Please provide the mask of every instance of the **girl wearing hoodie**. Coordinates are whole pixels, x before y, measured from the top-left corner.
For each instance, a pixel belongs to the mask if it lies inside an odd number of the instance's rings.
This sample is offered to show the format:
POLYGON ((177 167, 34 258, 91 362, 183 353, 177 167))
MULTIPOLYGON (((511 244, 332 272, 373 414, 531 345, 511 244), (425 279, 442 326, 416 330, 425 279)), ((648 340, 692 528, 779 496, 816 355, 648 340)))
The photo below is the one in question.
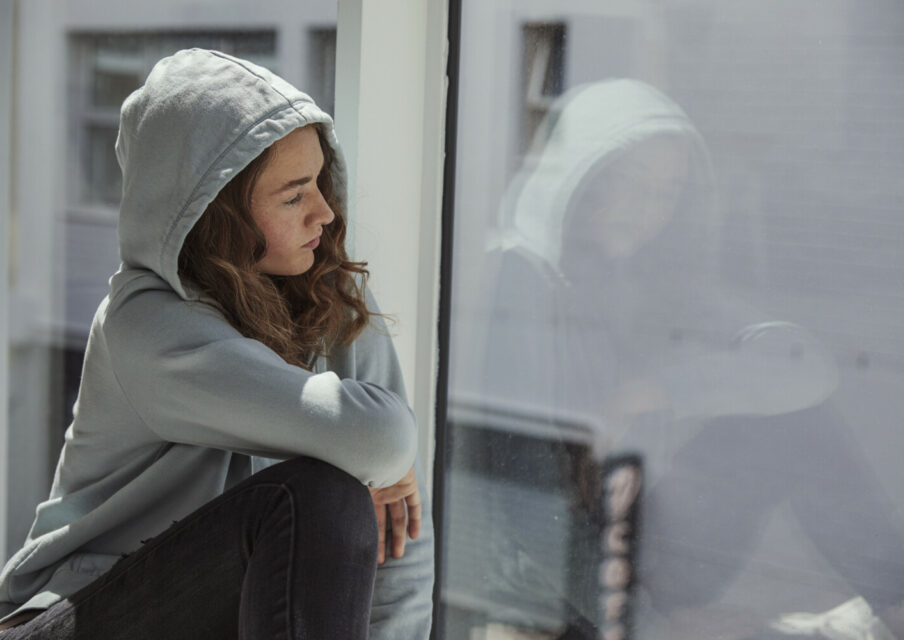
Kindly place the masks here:
POLYGON ((143 86, 124 102, 116 149, 124 180, 119 229, 122 264, 92 324, 78 398, 48 500, 39 506, 27 540, 0 574, 0 638, 368 638, 427 638, 431 623, 433 567, 432 524, 416 462, 416 428, 393 347, 366 281, 365 263, 350 261, 345 251, 346 167, 329 118, 303 93, 263 68, 218 52, 192 49, 159 61, 143 86))

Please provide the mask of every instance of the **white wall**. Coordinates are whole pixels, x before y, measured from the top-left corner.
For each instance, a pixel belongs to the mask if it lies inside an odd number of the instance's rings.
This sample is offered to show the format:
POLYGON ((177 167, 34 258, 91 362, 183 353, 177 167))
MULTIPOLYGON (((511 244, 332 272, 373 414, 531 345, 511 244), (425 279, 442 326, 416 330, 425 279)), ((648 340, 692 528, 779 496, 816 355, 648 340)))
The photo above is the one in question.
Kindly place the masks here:
POLYGON ((388 0, 378 3, 361 0, 342 0, 339 7, 337 65, 337 131, 347 156, 350 175, 350 218, 354 227, 353 254, 369 262, 371 286, 384 312, 395 316, 394 337, 409 394, 421 428, 420 452, 429 480, 432 476, 437 318, 441 184, 443 161, 447 3, 439 2, 422 3, 411 0, 388 0))

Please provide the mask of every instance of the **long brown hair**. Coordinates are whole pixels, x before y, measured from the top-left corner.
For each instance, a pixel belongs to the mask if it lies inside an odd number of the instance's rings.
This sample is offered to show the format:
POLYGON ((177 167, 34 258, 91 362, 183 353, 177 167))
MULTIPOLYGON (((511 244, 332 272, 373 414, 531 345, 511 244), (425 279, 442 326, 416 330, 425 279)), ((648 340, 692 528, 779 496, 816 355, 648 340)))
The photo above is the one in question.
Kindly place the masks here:
POLYGON ((317 179, 317 185, 336 217, 323 230, 312 268, 298 276, 272 276, 255 271, 254 266, 266 253, 266 239, 251 217, 251 197, 253 189, 271 154, 271 147, 265 150, 227 184, 210 204, 187 236, 179 256, 179 273, 220 305, 230 323, 242 334, 266 344, 289 363, 310 369, 315 357, 327 356, 333 344, 350 344, 369 322, 370 314, 364 301, 363 287, 367 277, 366 262, 351 262, 345 252, 346 220, 332 183, 336 157, 318 125, 316 127, 324 157, 323 169, 317 179))

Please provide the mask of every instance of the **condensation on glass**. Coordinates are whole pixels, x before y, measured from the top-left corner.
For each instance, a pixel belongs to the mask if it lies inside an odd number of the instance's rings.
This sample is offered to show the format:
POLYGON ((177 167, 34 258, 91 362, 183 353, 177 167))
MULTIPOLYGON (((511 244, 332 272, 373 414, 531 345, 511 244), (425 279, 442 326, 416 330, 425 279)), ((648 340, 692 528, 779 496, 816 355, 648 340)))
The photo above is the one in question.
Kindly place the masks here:
POLYGON ((898 424, 904 406, 904 118, 904 12, 894 3, 687 0, 683 2, 463 1, 456 181, 452 306, 445 479, 439 637, 459 639, 893 637, 904 629, 904 469, 899 462, 904 436, 898 424))
POLYGON ((10 352, 10 452, 9 485, 8 548, 19 548, 37 503, 46 498, 63 435, 70 421, 78 387, 83 354, 93 313, 108 289, 107 280, 119 266, 116 224, 122 184, 114 149, 121 103, 141 84, 157 60, 183 48, 214 48, 266 66, 311 93, 321 104, 334 104, 336 0, 321 0, 300 4, 223 2, 214 13, 208 4, 175 0, 130 2, 67 0, 60 2, 38 1, 18 4, 15 23, 17 55, 14 68, 17 135, 12 149, 14 203, 11 229, 10 352))

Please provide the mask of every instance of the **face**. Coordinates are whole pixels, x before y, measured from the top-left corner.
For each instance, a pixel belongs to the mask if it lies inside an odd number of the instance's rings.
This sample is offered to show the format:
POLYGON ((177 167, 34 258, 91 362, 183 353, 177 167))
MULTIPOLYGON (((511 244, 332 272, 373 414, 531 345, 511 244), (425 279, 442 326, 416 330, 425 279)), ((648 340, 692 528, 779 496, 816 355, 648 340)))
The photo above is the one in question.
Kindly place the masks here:
POLYGON ((687 149, 681 139, 660 137, 644 141, 616 161, 615 165, 608 169, 610 179, 591 181, 585 185, 576 202, 582 223, 580 232, 585 241, 593 243, 593 250, 601 250, 610 258, 629 258, 662 230, 672 216, 688 177, 687 149))
POLYGON ((258 271, 271 275, 292 276, 304 273, 313 266, 315 259, 314 251, 319 245, 323 226, 331 223, 335 216, 318 188, 317 178, 323 167, 324 159, 316 129, 312 125, 297 129, 271 146, 271 154, 252 191, 251 200, 251 216, 266 238, 266 251, 264 256, 255 266, 258 271))

